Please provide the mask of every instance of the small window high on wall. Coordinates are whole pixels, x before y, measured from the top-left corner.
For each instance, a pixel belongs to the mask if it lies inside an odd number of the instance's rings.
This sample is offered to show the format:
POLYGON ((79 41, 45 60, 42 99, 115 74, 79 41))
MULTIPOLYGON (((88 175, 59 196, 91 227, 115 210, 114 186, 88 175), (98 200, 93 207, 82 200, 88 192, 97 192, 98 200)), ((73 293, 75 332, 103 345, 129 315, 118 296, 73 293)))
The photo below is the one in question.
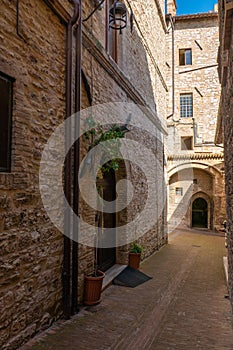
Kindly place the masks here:
POLYGON ((176 196, 183 196, 183 188, 181 187, 177 187, 176 186, 175 191, 176 196))
POLYGON ((0 126, 1 124, 0 131, 0 172, 10 172, 11 166, 11 133, 12 111, 12 104, 13 96, 12 98, 13 89, 13 85, 14 79, 8 76, 1 72, 0 73, 0 126))
POLYGON ((179 52, 179 65, 192 65, 192 50, 190 49, 180 49, 179 52))

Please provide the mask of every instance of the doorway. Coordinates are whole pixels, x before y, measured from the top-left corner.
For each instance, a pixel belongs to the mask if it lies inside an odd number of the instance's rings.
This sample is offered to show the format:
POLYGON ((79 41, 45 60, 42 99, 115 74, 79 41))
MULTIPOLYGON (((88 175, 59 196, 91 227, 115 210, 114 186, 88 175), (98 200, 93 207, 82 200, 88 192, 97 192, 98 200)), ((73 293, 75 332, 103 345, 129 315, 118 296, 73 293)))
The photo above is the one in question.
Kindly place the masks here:
POLYGON ((208 228, 208 204, 206 200, 202 198, 198 198, 196 199, 195 199, 192 205, 192 227, 204 228, 208 228))
MULTIPOLYGON (((115 172, 112 170, 106 173, 105 172, 103 179, 97 181, 97 185, 99 188, 99 193, 105 201, 113 202, 116 198, 116 187, 115 172)), ((114 210, 114 213, 106 213, 103 207, 103 211, 98 213, 99 219, 98 223, 99 229, 99 242, 104 242, 108 233, 106 229, 109 228, 113 228, 116 232, 116 210, 114 210)), ((116 246, 109 248, 98 248, 97 255, 97 264, 99 269, 104 272, 105 271, 115 264, 116 260, 116 246)))

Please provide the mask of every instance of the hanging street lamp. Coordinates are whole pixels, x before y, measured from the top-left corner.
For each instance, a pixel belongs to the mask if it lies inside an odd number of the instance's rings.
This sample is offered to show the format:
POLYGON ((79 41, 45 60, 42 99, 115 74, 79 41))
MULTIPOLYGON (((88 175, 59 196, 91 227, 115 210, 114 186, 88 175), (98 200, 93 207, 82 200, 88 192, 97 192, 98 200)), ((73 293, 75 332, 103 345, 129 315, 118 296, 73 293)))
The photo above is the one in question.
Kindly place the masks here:
POLYGON ((109 27, 113 29, 114 30, 119 30, 121 35, 123 29, 127 26, 127 9, 125 4, 117 0, 115 0, 109 11, 109 27))

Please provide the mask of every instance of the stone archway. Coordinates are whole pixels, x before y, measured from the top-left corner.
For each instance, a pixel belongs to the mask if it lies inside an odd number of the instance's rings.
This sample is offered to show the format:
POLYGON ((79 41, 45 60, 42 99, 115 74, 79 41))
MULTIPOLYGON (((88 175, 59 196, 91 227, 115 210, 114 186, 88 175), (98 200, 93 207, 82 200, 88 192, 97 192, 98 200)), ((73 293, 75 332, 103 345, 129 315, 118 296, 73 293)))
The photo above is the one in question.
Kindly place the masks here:
POLYGON ((224 189, 224 184, 221 171, 214 166, 193 162, 182 164, 178 164, 168 171, 168 222, 172 229, 178 225, 186 227, 193 227, 192 222, 192 205, 194 200, 199 197, 203 198, 208 203, 207 216, 207 225, 202 224, 211 230, 218 226, 219 221, 223 221, 222 217, 224 212, 223 205, 223 197, 222 192, 224 189))
POLYGON ((192 204, 192 219, 191 226, 197 228, 208 228, 208 205, 207 201, 203 198, 201 197, 199 197, 195 199, 192 204))

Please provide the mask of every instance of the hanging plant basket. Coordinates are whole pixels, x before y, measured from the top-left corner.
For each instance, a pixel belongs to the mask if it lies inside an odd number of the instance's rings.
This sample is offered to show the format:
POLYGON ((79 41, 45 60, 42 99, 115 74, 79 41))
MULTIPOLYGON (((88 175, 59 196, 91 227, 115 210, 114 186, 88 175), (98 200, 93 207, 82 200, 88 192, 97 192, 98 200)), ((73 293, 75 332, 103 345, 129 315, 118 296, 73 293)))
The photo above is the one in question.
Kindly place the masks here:
POLYGON ((85 276, 84 281, 84 304, 87 305, 94 305, 98 304, 101 300, 101 295, 103 280, 105 276, 105 275, 102 271, 98 270, 96 276, 91 275, 89 276, 85 276))

